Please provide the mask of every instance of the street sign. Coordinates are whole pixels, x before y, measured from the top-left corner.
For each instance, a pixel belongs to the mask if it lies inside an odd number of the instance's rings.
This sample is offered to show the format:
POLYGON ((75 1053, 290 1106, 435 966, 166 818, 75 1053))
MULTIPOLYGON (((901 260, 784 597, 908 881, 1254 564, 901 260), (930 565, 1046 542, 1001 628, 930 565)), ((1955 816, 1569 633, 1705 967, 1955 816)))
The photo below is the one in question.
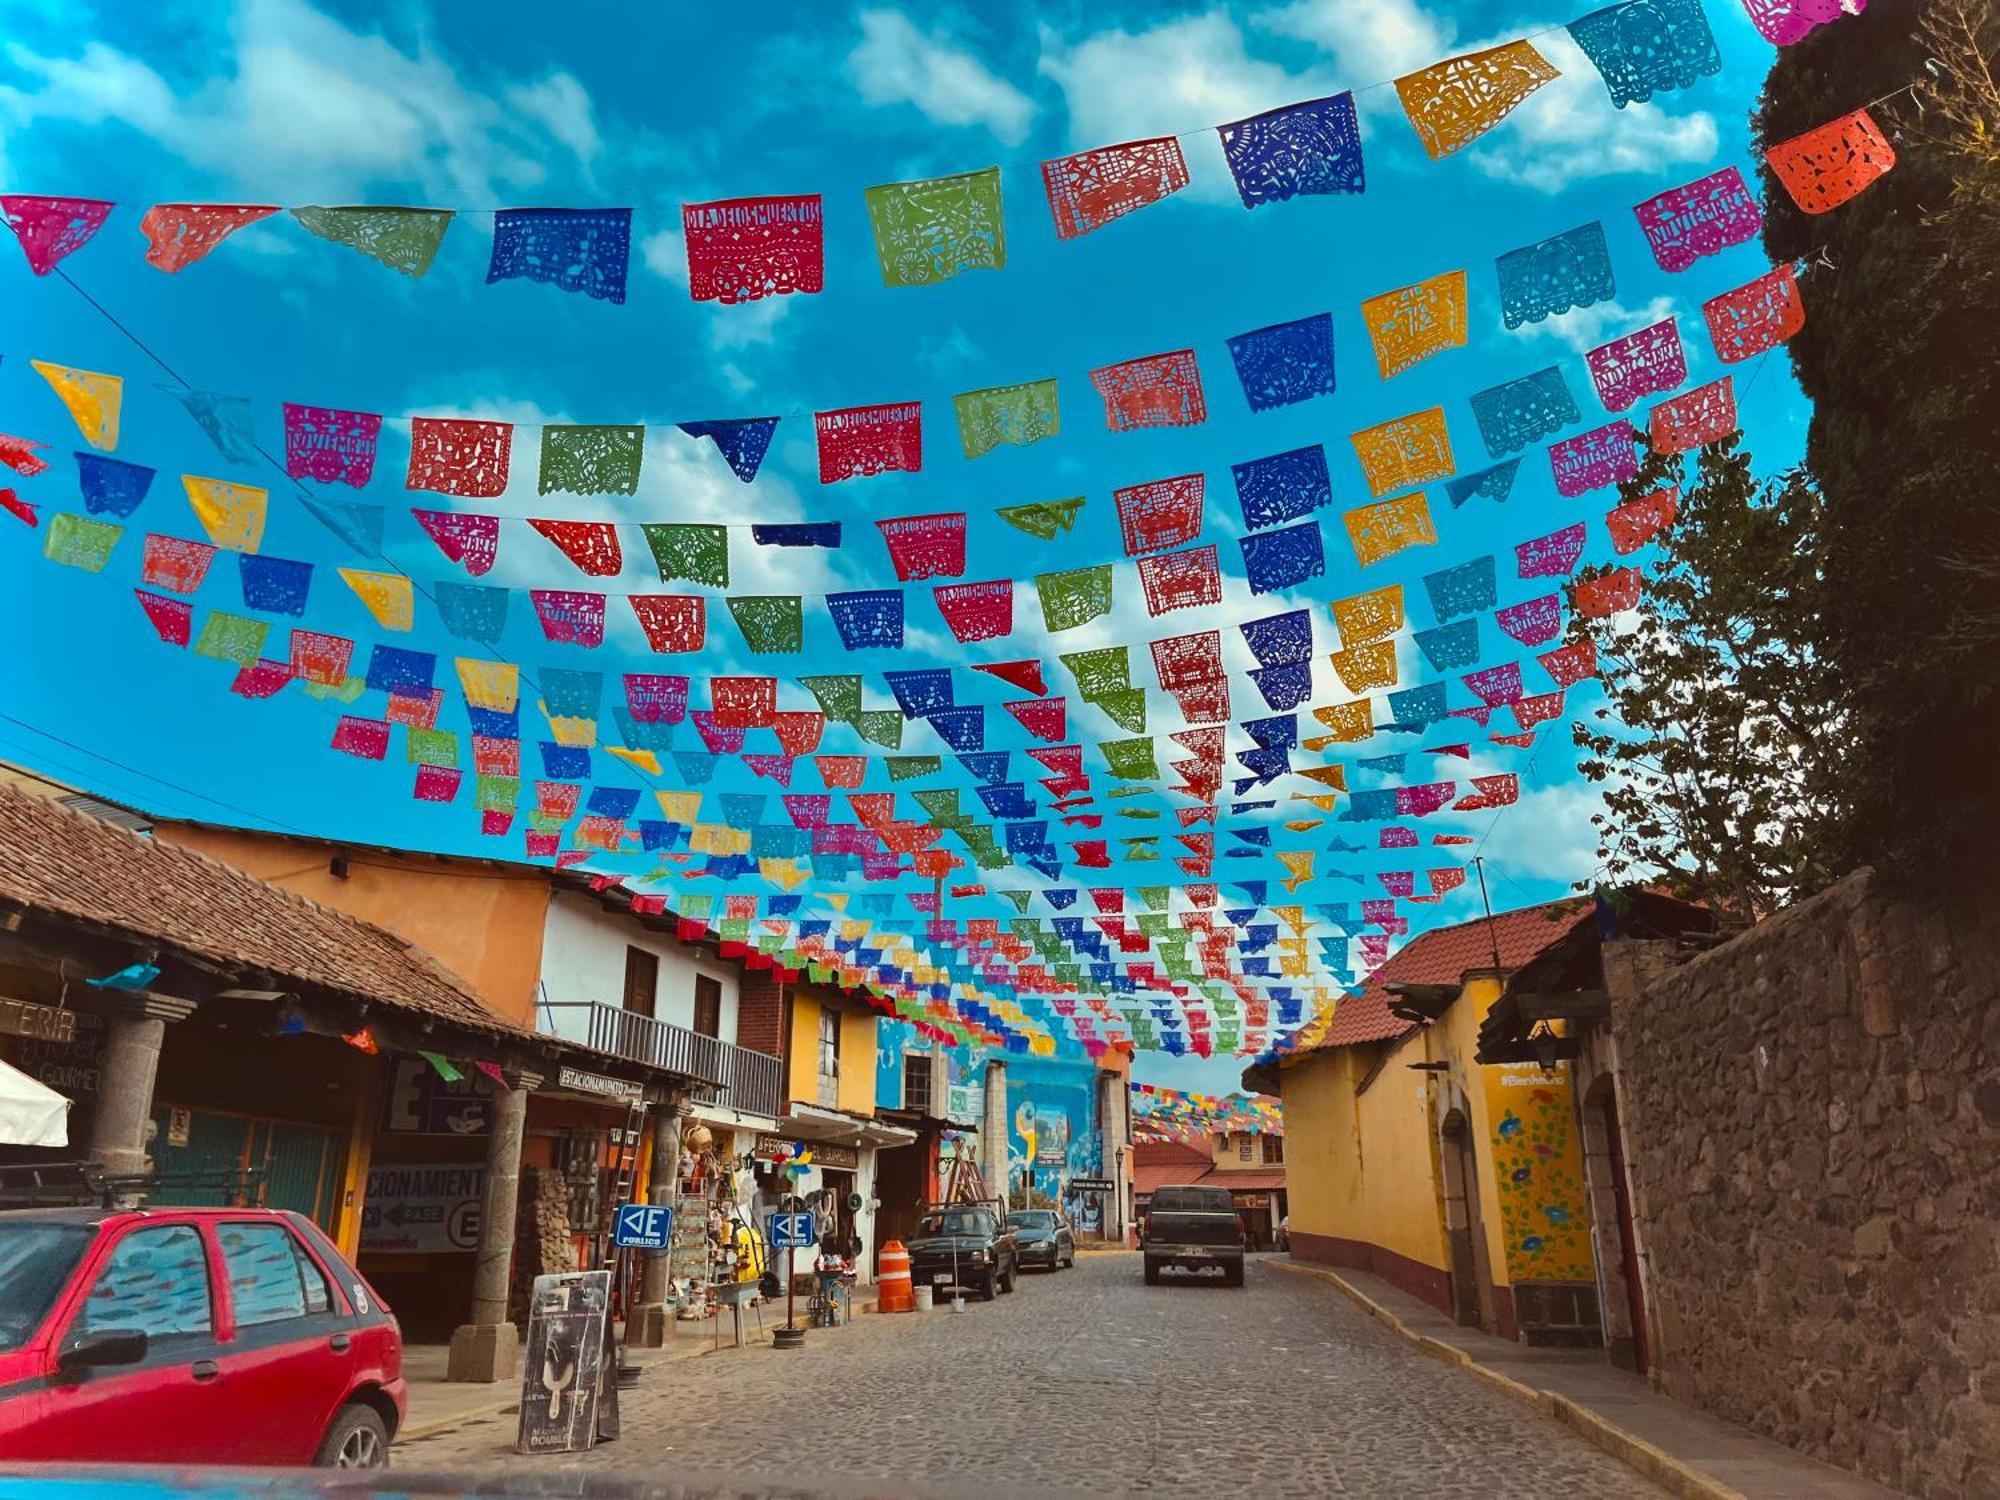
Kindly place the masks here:
POLYGON ((1080 1177, 1071 1179, 1069 1186, 1071 1191, 1080 1194, 1108 1194, 1114 1191, 1115 1185, 1112 1180, 1103 1178, 1085 1178, 1080 1177))
POLYGON ((624 1204, 618 1208, 614 1226, 613 1242, 616 1247, 650 1251, 666 1250, 670 1245, 673 1220, 672 1210, 665 1205, 624 1204))
POLYGON ((767 1241, 770 1248, 790 1250, 810 1247, 817 1241, 817 1235, 814 1214, 810 1212, 775 1213, 770 1217, 767 1241))

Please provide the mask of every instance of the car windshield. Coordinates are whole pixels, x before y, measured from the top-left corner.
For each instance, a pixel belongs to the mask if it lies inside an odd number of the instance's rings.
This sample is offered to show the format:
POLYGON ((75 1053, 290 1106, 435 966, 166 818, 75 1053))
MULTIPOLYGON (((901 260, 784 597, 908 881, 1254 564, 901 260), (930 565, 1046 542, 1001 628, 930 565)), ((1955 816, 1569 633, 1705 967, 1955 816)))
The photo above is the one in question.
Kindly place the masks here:
POLYGON ((83 1225, 40 1222, 0 1223, 0 1352, 17 1349, 35 1332, 90 1239, 91 1230, 83 1225))
POLYGON ((993 1234, 994 1220, 991 1214, 982 1210, 960 1209, 937 1212, 925 1215, 920 1225, 920 1233, 926 1235, 986 1236, 993 1234))
POLYGON ((1050 1211, 1021 1211, 1009 1215, 1009 1224, 1020 1229, 1049 1229, 1055 1227, 1055 1215, 1050 1211))

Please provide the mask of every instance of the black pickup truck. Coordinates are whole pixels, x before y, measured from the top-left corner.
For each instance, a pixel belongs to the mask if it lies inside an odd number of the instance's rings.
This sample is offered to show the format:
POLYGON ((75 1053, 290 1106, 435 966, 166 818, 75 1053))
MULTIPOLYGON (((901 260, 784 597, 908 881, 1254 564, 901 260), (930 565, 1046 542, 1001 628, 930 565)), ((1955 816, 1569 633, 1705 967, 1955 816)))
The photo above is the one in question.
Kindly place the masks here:
POLYGON ((1157 1284, 1164 1267, 1179 1266, 1193 1271, 1215 1266, 1222 1270, 1225 1285, 1242 1287, 1244 1280, 1245 1232, 1226 1188, 1172 1185, 1157 1189, 1142 1220, 1141 1239, 1146 1284, 1157 1284))
POLYGON ((998 1199, 973 1203, 939 1204, 927 1207, 908 1245, 913 1286, 931 1286, 940 1294, 956 1289, 973 1292, 982 1300, 991 1301, 997 1292, 1014 1292, 1019 1272, 1019 1239, 998 1199))

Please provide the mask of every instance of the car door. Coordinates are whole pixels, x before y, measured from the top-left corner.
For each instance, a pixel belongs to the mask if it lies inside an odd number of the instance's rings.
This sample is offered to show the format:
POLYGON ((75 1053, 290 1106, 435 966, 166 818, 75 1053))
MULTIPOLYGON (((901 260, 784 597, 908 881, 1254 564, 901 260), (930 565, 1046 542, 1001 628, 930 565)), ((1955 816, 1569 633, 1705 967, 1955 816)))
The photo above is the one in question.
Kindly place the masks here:
POLYGON ((352 1385, 353 1335, 321 1270, 283 1219, 220 1219, 213 1225, 227 1292, 228 1319, 220 1347, 220 1367, 242 1414, 232 1460, 244 1464, 298 1464, 310 1462, 328 1425, 352 1385))
POLYGON ((137 1222, 116 1233, 89 1276, 88 1287, 50 1350, 49 1380, 32 1434, 38 1457, 103 1462, 219 1462, 232 1452, 230 1397, 218 1363, 213 1272, 207 1241, 196 1222, 137 1222), (139 1361, 58 1375, 55 1365, 62 1349, 79 1334, 111 1330, 143 1332, 147 1337, 146 1355, 139 1361))

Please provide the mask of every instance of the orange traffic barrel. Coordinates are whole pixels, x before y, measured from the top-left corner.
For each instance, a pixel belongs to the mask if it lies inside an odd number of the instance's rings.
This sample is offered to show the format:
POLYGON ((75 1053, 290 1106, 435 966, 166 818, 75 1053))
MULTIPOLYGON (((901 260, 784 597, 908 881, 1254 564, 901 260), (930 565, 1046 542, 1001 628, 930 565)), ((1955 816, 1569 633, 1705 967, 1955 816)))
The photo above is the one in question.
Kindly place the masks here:
POLYGON ((877 1310, 881 1313, 907 1312, 915 1310, 908 1250, 900 1241, 890 1240, 881 1247, 877 1310))

